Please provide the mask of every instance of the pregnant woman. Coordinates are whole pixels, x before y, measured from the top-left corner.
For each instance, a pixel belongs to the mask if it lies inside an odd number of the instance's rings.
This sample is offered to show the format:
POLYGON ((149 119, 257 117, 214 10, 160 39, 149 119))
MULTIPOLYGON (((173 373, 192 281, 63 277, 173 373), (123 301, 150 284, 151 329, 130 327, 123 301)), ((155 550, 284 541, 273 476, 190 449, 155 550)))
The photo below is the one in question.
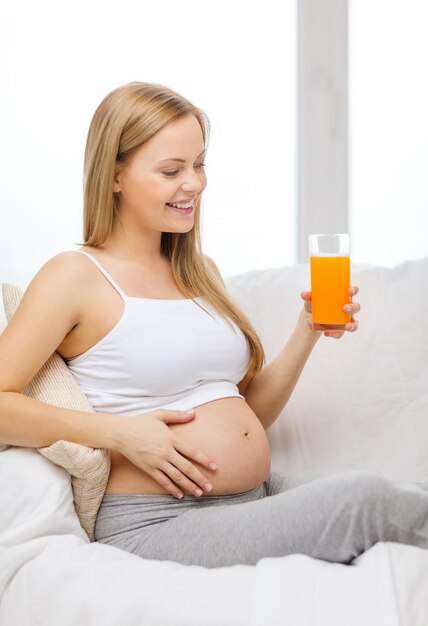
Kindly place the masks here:
MULTIPOLYGON (((293 484, 287 477, 270 472, 270 452, 266 432, 285 405, 310 354, 322 333, 312 331, 310 293, 302 292, 303 307, 292 336, 276 358, 266 368, 263 347, 248 318, 231 299, 215 263, 200 250, 201 197, 207 183, 204 160, 207 149, 209 122, 204 112, 172 90, 157 84, 131 83, 108 94, 95 113, 89 131, 85 155, 84 200, 84 240, 78 250, 62 252, 49 260, 32 279, 18 310, 0 340, 0 375, 0 440, 15 445, 41 447, 62 439, 111 450, 111 471, 95 527, 95 539, 149 559, 165 559, 208 567, 256 563, 260 558, 297 553, 346 564, 378 541, 395 541, 428 547, 428 493, 421 487, 396 484, 376 474, 363 471, 346 472, 293 484), (20 392, 56 348, 97 412, 92 414, 55 408, 25 397, 20 392)), ((353 302, 345 309, 355 316, 360 306, 353 302)), ((353 317, 345 331, 354 332, 358 325, 353 317)), ((338 338, 344 333, 323 333, 338 338)), ((349 287, 351 297, 359 290, 349 287)))

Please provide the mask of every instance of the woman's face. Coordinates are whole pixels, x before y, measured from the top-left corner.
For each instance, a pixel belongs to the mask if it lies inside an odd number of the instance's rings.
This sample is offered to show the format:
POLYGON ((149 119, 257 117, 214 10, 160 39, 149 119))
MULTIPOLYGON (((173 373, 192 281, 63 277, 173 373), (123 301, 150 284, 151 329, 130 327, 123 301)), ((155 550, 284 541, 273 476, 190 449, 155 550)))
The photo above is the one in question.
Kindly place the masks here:
POLYGON ((193 114, 189 114, 171 123, 160 130, 155 136, 132 155, 114 181, 114 191, 119 194, 119 212, 121 221, 141 229, 160 232, 189 232, 194 224, 194 208, 197 197, 205 188, 207 183, 204 168, 204 142, 201 128, 197 119, 193 114), (176 209, 166 203, 191 203, 191 210, 176 209))

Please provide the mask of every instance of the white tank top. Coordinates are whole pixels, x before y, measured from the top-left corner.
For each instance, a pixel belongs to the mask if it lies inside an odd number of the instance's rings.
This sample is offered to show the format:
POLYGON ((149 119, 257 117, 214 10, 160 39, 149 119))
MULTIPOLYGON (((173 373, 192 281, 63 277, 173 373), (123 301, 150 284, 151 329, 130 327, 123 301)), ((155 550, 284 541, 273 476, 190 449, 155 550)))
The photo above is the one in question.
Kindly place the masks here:
POLYGON ((250 354, 246 337, 233 321, 233 330, 211 305, 201 298, 168 300, 128 297, 96 259, 86 251, 76 250, 89 257, 124 300, 124 310, 122 316, 110 332, 91 348, 77 357, 64 360, 96 412, 124 415, 135 415, 160 408, 186 410, 215 399, 234 396, 243 398, 237 387, 247 372, 250 354), (196 302, 205 307, 206 311, 200 308, 196 302))

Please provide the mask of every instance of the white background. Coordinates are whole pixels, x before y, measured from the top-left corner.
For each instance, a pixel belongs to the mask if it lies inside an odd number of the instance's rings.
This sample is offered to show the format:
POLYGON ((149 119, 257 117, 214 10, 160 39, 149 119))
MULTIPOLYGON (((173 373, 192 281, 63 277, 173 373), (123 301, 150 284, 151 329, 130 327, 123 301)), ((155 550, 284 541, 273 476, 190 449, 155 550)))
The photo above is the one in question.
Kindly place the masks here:
MULTIPOLYGON (((253 269, 293 264, 297 258, 297 229, 298 201, 296 192, 297 158, 297 5, 303 0, 210 2, 194 0, 151 2, 133 0, 60 3, 49 0, 18 0, 0 5, 0 53, 2 59, 0 113, 0 280, 25 286, 41 265, 57 252, 75 247, 82 237, 82 166, 86 135, 92 114, 103 97, 113 88, 134 80, 157 82, 174 88, 206 111, 211 121, 211 140, 206 160, 208 183, 202 202, 204 251, 214 258, 225 277, 253 269)), ((428 91, 426 77, 428 6, 425 0, 349 0, 349 218, 353 262, 390 265, 427 255, 428 210, 428 91)))
POLYGON ((0 114, 1 170, 0 203, 1 210, 0 259, 1 280, 25 286, 45 260, 63 250, 75 248, 82 237, 82 173, 84 148, 90 120, 101 99, 112 89, 135 80, 160 83, 172 88, 206 111, 211 123, 211 139, 206 160, 208 184, 202 199, 204 251, 214 259, 225 276, 251 269, 292 264, 296 255, 295 157, 296 101, 296 7, 293 0, 258 2, 251 1, 213 2, 163 0, 159 2, 92 0, 66 3, 42 0, 37 2, 15 0, 0 8, 0 52, 2 60, 2 93, 0 114))
POLYGON ((390 266, 415 258, 428 256, 428 3, 424 0, 349 0, 349 80, 350 140, 349 149, 350 181, 350 230, 352 237, 352 255, 355 262, 368 262, 390 266))

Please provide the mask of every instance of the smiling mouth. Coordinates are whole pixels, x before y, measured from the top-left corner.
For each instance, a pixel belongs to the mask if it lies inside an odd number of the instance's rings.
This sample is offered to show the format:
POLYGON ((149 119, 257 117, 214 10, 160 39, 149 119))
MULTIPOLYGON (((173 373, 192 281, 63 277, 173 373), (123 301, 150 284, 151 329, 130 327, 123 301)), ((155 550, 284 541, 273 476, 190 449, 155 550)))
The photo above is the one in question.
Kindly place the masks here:
POLYGON ((193 205, 188 206, 190 207, 180 208, 168 203, 166 203, 166 206, 179 213, 186 215, 193 213, 194 209, 193 205))
POLYGON ((189 208, 194 205, 195 199, 190 200, 181 201, 165 203, 169 206, 173 206, 172 207, 184 209, 185 208, 189 208))

